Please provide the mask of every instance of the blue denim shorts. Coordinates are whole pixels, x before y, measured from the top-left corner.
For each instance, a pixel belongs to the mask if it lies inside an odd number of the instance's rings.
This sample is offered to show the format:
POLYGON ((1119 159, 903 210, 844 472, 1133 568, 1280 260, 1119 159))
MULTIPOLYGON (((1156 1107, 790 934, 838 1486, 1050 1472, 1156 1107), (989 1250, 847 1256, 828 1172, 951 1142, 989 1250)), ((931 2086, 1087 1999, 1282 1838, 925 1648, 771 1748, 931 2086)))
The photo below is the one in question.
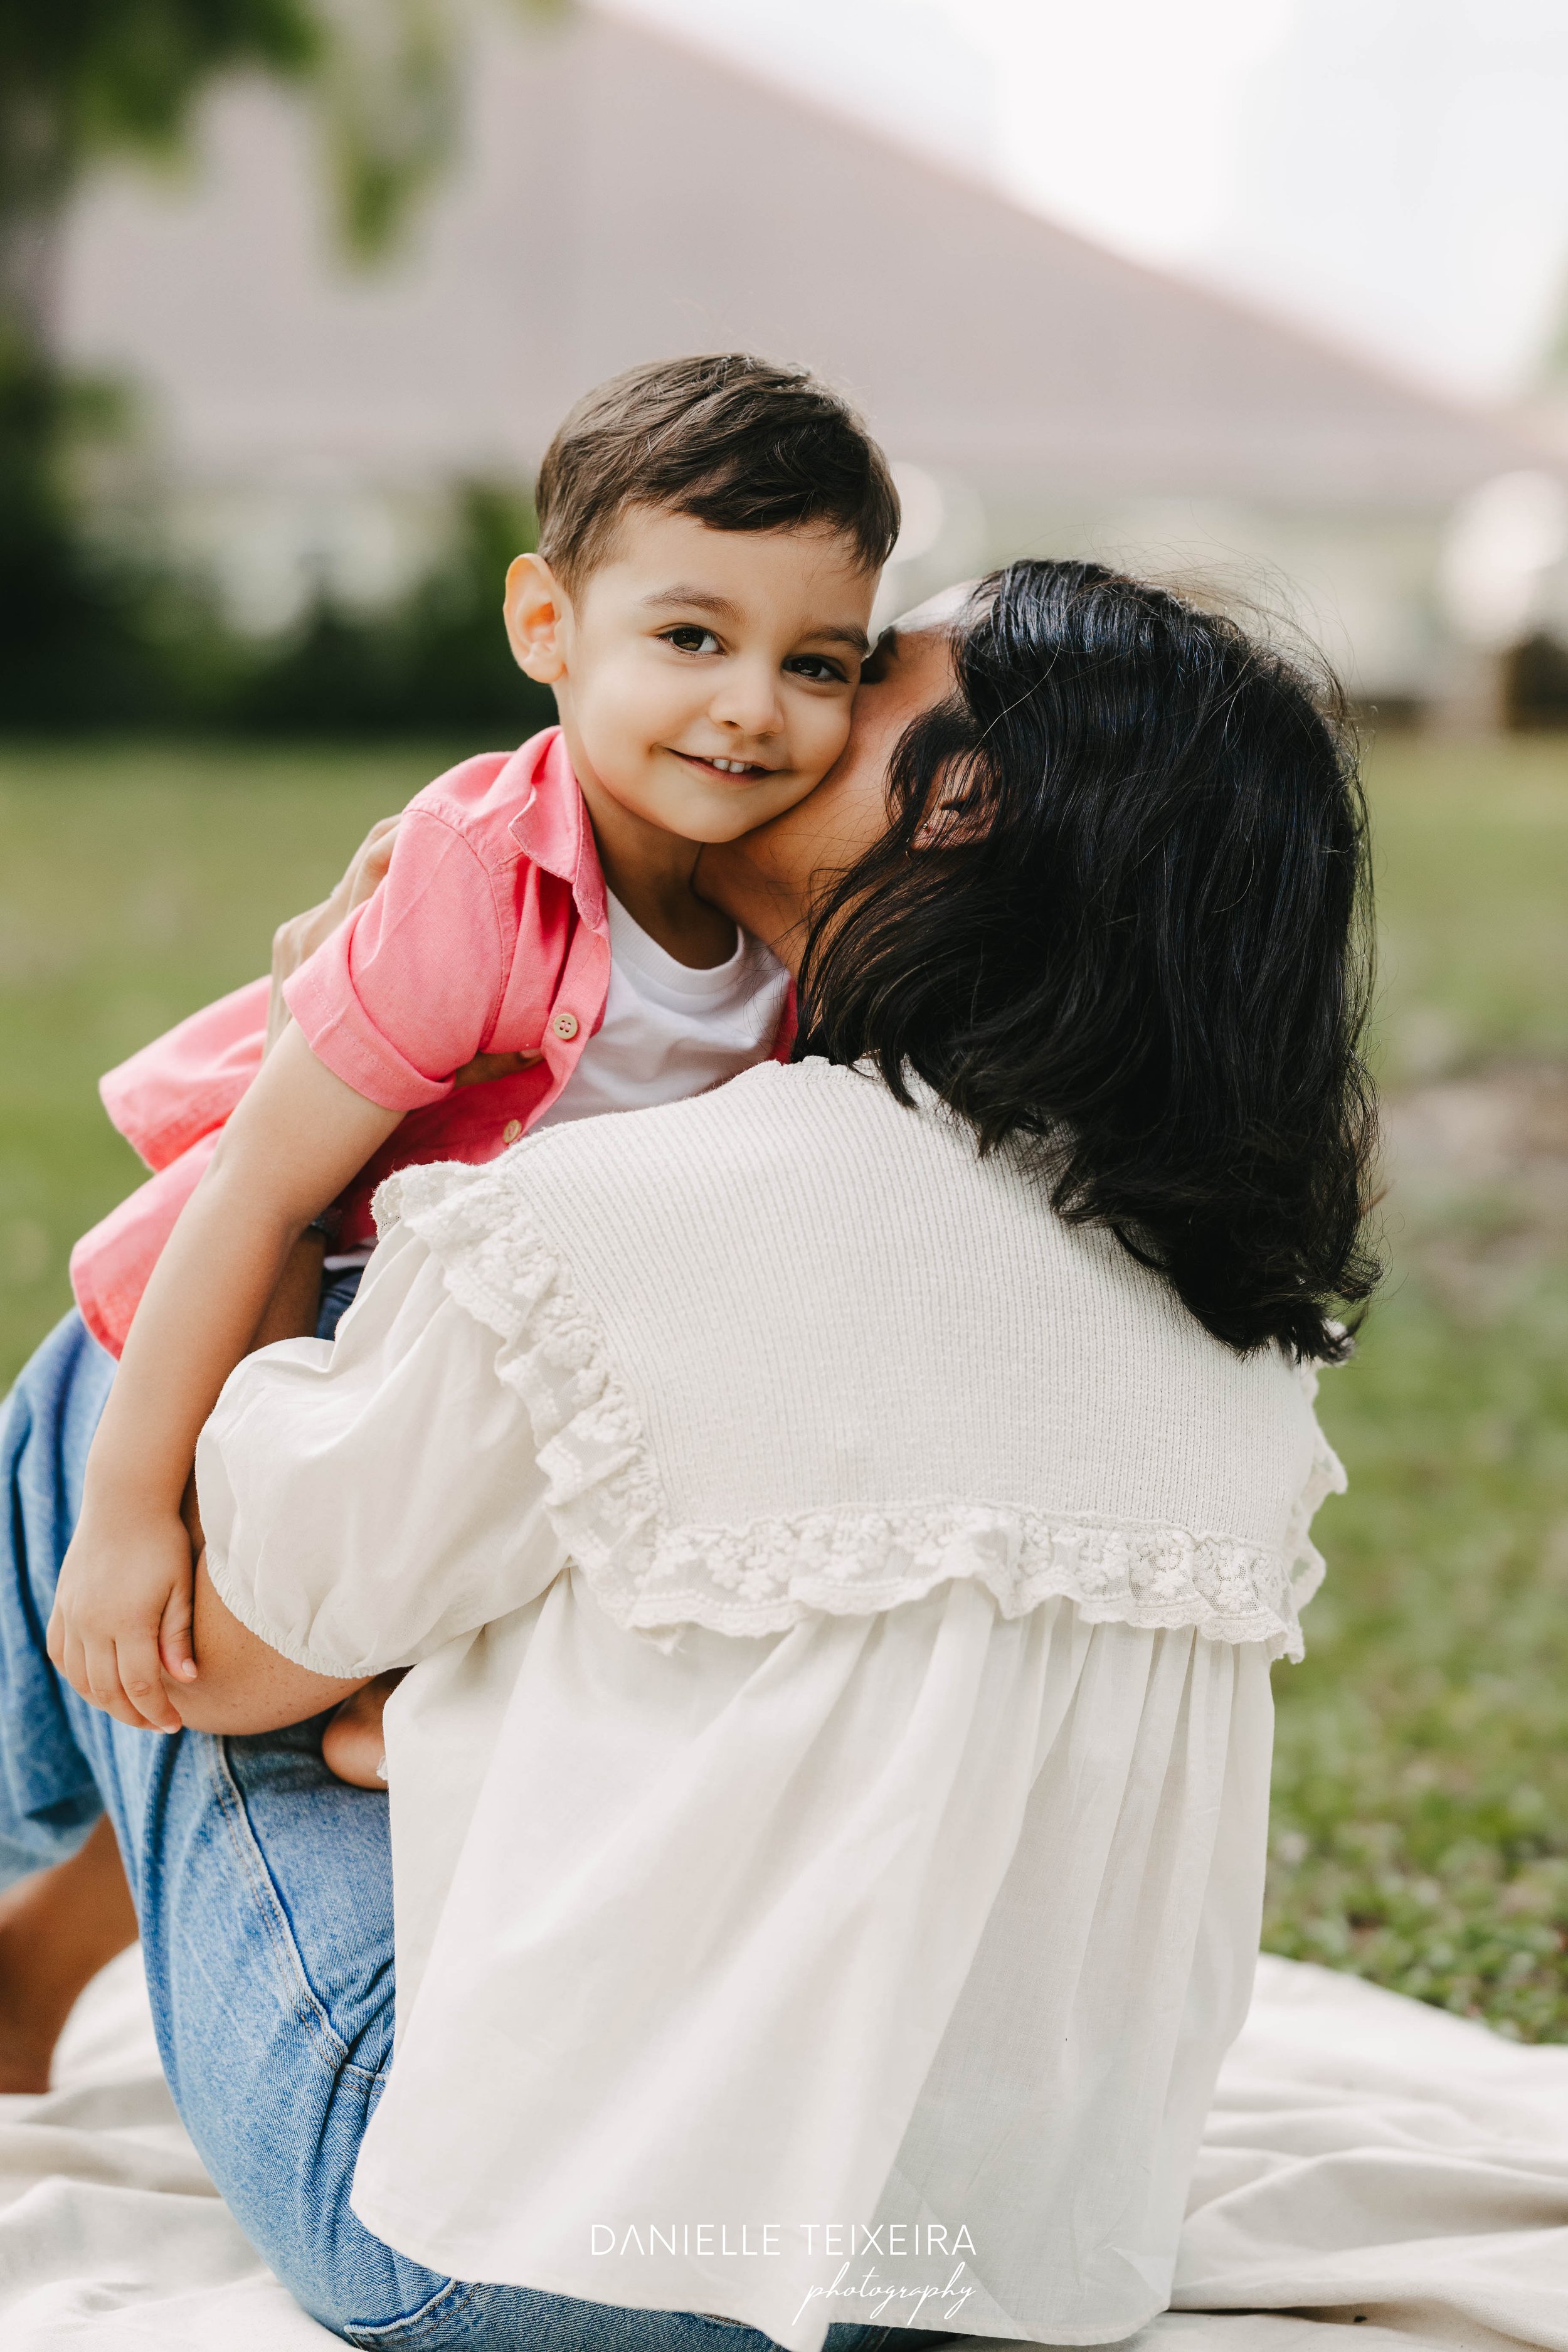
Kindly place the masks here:
MULTIPOLYGON (((766 2352, 757 2331, 699 2315, 639 2311, 436 2274, 369 2235, 348 2205, 359 2146, 391 2063, 394 1994, 393 1927, 386 1798, 335 1780, 320 1759, 321 1719, 255 1738, 134 1732, 82 1701, 49 1664, 44 1640, 59 1567, 79 1510, 87 1451, 110 1385, 114 1365, 73 1313, 41 1345, 0 1412, 0 1455, 8 1492, 0 1569, 0 1883, 67 1858, 103 1811, 111 1817, 135 1901, 162 2061, 179 2112, 209 2172, 247 2234, 307 2310, 351 2345, 503 2352, 766 2352)), ((835 2325, 827 2352, 869 2352, 907 2330, 835 2325)), ((358 1267, 328 1278, 319 1331, 329 1338, 359 1284, 358 1267)))

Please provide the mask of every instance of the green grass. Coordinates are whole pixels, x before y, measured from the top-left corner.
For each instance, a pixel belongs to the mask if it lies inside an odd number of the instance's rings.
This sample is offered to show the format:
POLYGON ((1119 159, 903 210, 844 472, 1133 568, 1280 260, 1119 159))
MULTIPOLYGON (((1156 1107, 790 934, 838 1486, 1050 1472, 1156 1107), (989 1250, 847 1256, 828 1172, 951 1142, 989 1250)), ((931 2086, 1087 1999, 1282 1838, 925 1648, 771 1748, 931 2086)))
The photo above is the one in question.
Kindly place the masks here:
POLYGON ((1324 1505, 1316 1530, 1330 1575, 1306 1616, 1307 1663, 1275 1671, 1279 1719, 1267 1947, 1343 1968, 1531 2038, 1568 2038, 1568 1271, 1557 1266, 1495 1320, 1468 1325, 1442 1308, 1418 1274, 1405 1273, 1369 1324, 1354 1361, 1323 1380, 1322 1418, 1351 1474, 1351 1492, 1324 1505))
POLYGON ((39 1337, 70 1304, 67 1264, 71 1243, 145 1174, 100 1110, 95 1085, 101 1072, 193 1009, 267 970, 276 923, 324 895, 374 817, 398 806, 454 755, 436 749, 291 751, 145 746, 0 751, 0 1387, 11 1379, 39 1337))
POLYGON ((1495 745, 1440 745, 1398 737, 1369 756, 1367 776, 1373 814, 1382 972, 1377 1011, 1384 1077, 1394 1084, 1501 1053, 1568 1055, 1568 738, 1545 737, 1495 745))
MULTIPOLYGON (((1325 1505, 1316 1527, 1330 1577, 1307 1615, 1308 1661, 1275 1673, 1279 1721, 1267 1946, 1330 1963, 1533 2039, 1568 2036, 1568 1224, 1508 1182, 1395 1192, 1385 1207, 1391 1276, 1350 1365, 1322 1379, 1321 1417, 1350 1473, 1350 1493, 1325 1505)), ((1369 759, 1380 910, 1379 1064, 1391 1087, 1568 1056, 1568 741, 1549 740, 1472 748, 1396 740, 1369 759)))
MULTIPOLYGON (((1323 1381, 1322 1415, 1352 1480, 1318 1521, 1331 1576, 1308 1616, 1309 1661, 1279 1670, 1274 1849, 1266 1939, 1273 1948, 1331 1962, 1532 2037, 1568 2038, 1568 1227, 1506 1187, 1394 1197, 1388 1213, 1394 1271, 1352 1363, 1323 1381)), ((298 751, 141 747, 0 752, 0 1381, 10 1376, 67 1303, 69 1243, 138 1178, 95 1100, 99 1072, 188 1010, 265 969, 275 922, 323 893, 365 827, 443 764, 435 750, 298 751)), ((1393 740, 1370 759, 1384 950, 1378 1008, 1381 1067, 1395 1088, 1521 1057, 1568 1064, 1568 741, 1463 748, 1393 740)))

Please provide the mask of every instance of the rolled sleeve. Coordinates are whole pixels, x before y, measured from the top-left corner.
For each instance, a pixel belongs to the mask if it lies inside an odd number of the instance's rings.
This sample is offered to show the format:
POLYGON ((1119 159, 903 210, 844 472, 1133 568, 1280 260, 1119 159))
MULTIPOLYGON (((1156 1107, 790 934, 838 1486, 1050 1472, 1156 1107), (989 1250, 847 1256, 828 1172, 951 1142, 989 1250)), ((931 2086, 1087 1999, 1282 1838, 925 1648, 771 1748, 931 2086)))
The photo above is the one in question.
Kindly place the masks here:
POLYGON ((336 1341, 289 1340, 250 1356, 232 1375, 199 1441, 195 1471, 211 1579, 225 1605, 268 1645, 308 1670, 335 1677, 366 1675, 414 1662, 539 1596, 557 1574, 563 1556, 543 1509, 544 1485, 525 1407, 496 1370, 502 1342, 451 1297, 423 1242, 398 1230, 378 1252, 336 1341))
POLYGON ((195 1013, 109 1072, 100 1081, 100 1094, 111 1122, 152 1171, 162 1171, 226 1119, 260 1067, 265 1042, 270 981, 262 977, 195 1013))
POLYGON ((457 1071, 486 1046, 501 1001, 506 971, 506 943, 491 877, 481 857, 450 822, 416 805, 405 813, 384 882, 295 972, 284 988, 285 1002, 317 1057, 356 1092, 384 1108, 406 1113, 446 1099, 457 1071))

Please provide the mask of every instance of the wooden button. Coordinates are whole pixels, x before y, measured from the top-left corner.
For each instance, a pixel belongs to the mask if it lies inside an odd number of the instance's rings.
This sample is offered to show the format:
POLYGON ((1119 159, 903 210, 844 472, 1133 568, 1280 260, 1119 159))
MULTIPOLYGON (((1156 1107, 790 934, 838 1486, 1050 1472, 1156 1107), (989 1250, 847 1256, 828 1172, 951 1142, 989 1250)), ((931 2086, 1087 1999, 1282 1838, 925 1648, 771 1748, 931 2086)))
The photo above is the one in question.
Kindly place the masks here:
POLYGON ((523 1132, 521 1121, 514 1118, 507 1122, 503 1129, 503 1141, 509 1145, 518 1140, 523 1132))
POLYGON ((580 1026, 577 1017, 568 1010, 555 1013, 551 1024, 553 1034, 561 1040, 569 1042, 576 1036, 580 1026))

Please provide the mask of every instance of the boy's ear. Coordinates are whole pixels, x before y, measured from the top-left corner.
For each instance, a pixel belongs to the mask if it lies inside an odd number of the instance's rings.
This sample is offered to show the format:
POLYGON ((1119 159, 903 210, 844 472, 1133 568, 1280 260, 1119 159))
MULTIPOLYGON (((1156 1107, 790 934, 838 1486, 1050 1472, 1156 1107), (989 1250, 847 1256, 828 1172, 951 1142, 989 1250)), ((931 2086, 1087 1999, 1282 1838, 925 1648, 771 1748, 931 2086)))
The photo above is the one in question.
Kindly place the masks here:
POLYGON ((514 558, 507 572, 503 610, 508 637, 515 659, 525 673, 541 684, 553 685, 566 673, 563 623, 570 617, 570 602, 544 558, 530 552, 514 558))

